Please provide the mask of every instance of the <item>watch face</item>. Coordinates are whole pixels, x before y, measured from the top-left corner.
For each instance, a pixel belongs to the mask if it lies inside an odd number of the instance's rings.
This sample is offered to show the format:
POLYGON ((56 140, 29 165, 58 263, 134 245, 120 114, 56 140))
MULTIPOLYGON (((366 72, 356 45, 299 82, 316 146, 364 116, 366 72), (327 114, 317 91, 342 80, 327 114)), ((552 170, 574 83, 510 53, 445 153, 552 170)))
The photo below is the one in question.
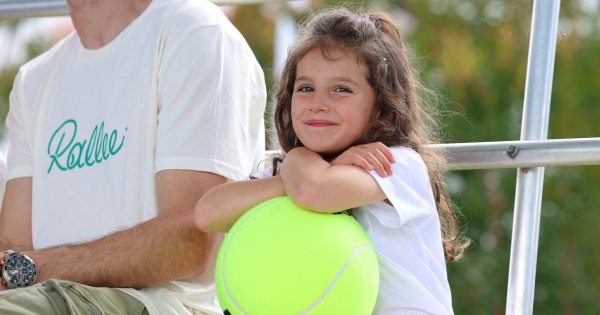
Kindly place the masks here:
POLYGON ((24 255, 14 255, 7 261, 3 267, 4 278, 14 287, 23 287, 27 286, 31 284, 35 281, 36 276, 35 269, 35 265, 24 255))

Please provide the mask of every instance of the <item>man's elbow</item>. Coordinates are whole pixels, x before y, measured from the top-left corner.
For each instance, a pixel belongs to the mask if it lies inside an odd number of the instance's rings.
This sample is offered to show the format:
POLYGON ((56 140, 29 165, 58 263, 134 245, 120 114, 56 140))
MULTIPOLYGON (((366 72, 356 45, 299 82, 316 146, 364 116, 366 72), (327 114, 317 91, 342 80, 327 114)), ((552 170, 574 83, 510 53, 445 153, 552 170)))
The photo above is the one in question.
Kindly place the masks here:
POLYGON ((202 275, 206 272, 208 268, 214 251, 217 250, 216 246, 219 235, 218 233, 208 233, 202 232, 202 241, 198 242, 200 243, 196 251, 194 251, 194 258, 190 260, 194 263, 193 264, 190 269, 191 273, 189 277, 192 278, 198 277, 202 275))
POLYGON ((196 278, 201 276, 207 271, 208 267, 209 263, 208 265, 209 260, 207 260, 206 263, 198 265, 193 271, 193 273, 187 278, 196 278))

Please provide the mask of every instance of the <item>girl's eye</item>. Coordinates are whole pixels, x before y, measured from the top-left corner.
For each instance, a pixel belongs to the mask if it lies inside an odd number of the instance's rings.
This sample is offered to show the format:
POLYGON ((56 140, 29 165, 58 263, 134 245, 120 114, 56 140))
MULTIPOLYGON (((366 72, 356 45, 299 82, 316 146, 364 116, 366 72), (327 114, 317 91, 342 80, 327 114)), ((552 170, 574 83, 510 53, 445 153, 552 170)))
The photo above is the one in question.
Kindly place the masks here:
POLYGON ((298 91, 305 92, 311 92, 313 91, 312 87, 308 86, 301 86, 298 90, 298 91))
POLYGON ((345 87, 341 86, 334 89, 336 90, 333 91, 338 92, 347 92, 351 93, 352 91, 349 89, 345 87))

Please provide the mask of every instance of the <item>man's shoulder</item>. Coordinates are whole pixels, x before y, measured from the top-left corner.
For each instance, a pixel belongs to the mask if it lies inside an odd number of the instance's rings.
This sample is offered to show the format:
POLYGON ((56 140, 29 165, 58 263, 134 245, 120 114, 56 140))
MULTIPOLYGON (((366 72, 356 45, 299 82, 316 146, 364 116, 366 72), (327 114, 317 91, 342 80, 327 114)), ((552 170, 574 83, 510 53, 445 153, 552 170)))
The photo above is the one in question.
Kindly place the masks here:
POLYGON ((169 24, 169 26, 188 30, 200 27, 209 26, 220 25, 227 21, 227 19, 219 8, 215 5, 207 0, 160 0, 161 2, 157 5, 156 10, 165 10, 169 12, 165 17, 164 23, 169 24))
MULTIPOLYGON (((156 33, 148 35, 153 36, 158 36, 159 47, 166 52, 165 56, 177 49, 182 43, 186 42, 190 35, 195 31, 211 27, 211 31, 203 32, 204 36, 223 32, 234 36, 240 39, 241 36, 235 33, 239 33, 219 8, 215 5, 207 0, 154 0, 151 9, 144 22, 148 27, 142 29, 154 29, 156 33)), ((194 40, 200 40, 197 36, 194 40)))
POLYGON ((35 86, 39 83, 44 84, 43 82, 47 81, 56 65, 63 54, 68 53, 67 51, 72 45, 74 41, 77 41, 77 36, 75 31, 57 43, 52 48, 36 57, 20 67, 19 73, 15 81, 14 88, 35 86))

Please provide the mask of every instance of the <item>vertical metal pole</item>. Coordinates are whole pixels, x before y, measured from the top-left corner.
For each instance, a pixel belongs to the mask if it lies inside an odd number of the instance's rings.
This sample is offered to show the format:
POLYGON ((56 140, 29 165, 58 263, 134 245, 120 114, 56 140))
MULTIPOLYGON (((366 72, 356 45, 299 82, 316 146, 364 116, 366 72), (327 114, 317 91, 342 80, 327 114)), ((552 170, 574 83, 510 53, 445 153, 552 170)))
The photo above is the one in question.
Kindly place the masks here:
MULTIPOLYGON (((519 315, 532 314, 534 294, 542 194, 543 190, 544 167, 539 167, 530 169, 522 168, 518 169, 509 273, 506 314, 513 315, 519 315)), ((558 27, 560 0, 535 0, 533 11, 524 102, 524 106, 521 135, 521 140, 547 140, 548 125, 558 27)))

